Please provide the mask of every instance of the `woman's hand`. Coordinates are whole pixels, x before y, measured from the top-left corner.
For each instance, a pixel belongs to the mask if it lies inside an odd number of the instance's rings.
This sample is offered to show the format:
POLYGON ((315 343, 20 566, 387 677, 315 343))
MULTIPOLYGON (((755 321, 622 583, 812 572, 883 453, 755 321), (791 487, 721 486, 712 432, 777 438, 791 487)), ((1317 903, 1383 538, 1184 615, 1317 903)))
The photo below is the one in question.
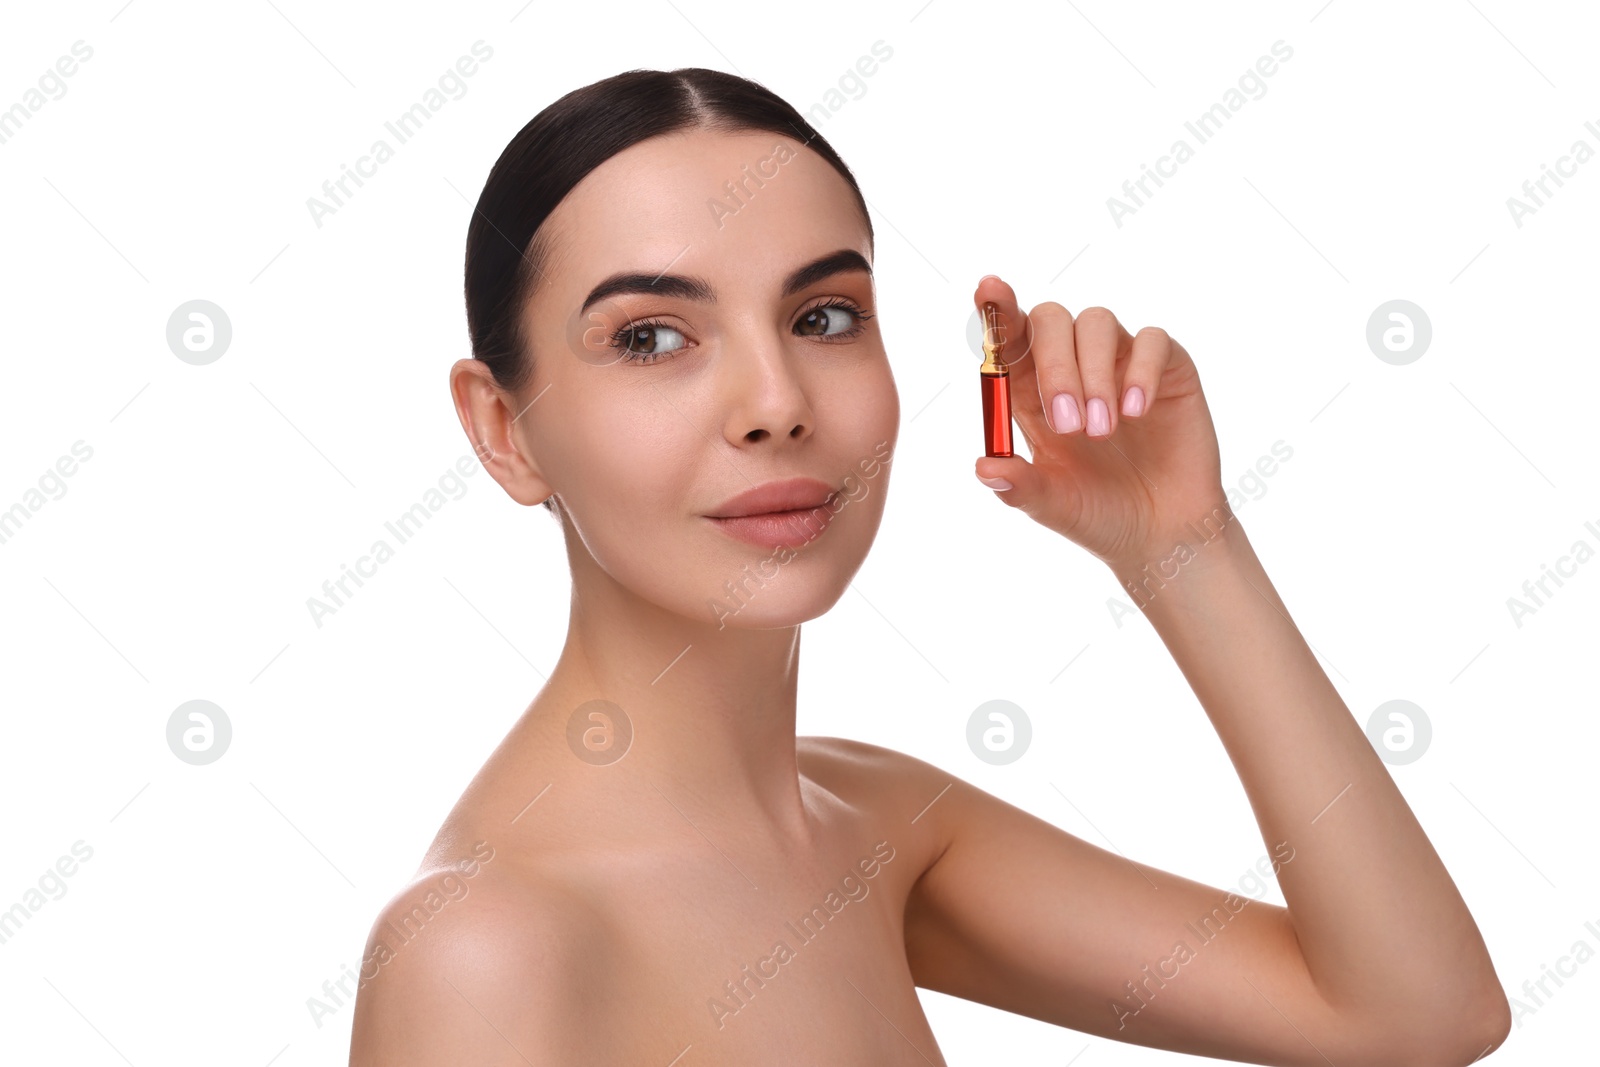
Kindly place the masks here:
POLYGON ((1095 306, 1074 317, 1060 304, 1049 300, 1022 314, 1011 287, 992 274, 981 280, 974 295, 980 318, 985 301, 998 305, 1005 338, 1003 360, 1008 364, 1013 417, 1030 445, 1031 462, 1018 453, 1010 457, 979 457, 974 470, 1008 503, 1080 545, 1114 568, 1134 568, 1171 556, 1178 543, 1209 539, 1231 516, 1221 484, 1217 439, 1195 365, 1184 348, 1159 327, 1146 327, 1131 336, 1110 311, 1095 306), (1013 486, 999 491, 995 478, 1013 486))

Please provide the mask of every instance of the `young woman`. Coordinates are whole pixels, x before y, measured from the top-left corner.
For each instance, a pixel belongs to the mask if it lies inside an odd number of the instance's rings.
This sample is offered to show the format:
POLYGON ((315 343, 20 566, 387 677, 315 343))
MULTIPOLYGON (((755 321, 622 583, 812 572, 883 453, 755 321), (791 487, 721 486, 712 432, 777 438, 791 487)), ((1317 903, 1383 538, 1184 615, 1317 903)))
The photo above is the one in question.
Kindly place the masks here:
POLYGON ((465 295, 474 356, 450 372, 457 413, 484 466, 515 502, 548 507, 562 528, 573 582, 567 642, 551 675, 450 813, 413 881, 383 909, 368 940, 353 1023, 352 1064, 394 1067, 586 1064, 943 1064, 913 987, 922 986, 1111 1039, 1208 1056, 1270 1064, 1465 1065, 1500 1044, 1511 1026, 1508 1005, 1476 925, 1429 841, 1276 595, 1221 489, 1217 441, 1193 360, 1160 328, 1128 333, 1110 311, 1043 303, 1024 313, 1002 279, 981 279, 973 300, 1000 306, 1016 419, 1033 457, 979 457, 975 473, 1003 501, 1097 556, 1133 591, 1207 711, 1246 788, 1288 906, 1247 900, 1096 847, 923 761, 864 742, 795 735, 800 625, 832 607, 862 563, 880 523, 900 416, 896 387, 874 314, 873 231, 849 168, 795 110, 758 84, 722 72, 693 68, 622 73, 561 97, 516 134, 491 172, 468 228, 465 295))

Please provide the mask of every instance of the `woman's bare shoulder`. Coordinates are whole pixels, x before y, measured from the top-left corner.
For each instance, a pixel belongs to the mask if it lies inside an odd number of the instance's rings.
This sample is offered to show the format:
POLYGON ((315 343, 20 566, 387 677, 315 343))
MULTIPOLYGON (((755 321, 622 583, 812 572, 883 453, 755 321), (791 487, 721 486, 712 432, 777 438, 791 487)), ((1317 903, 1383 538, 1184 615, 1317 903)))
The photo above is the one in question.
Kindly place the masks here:
POLYGON ((477 851, 452 862, 432 862, 383 906, 373 924, 363 954, 352 1032, 351 1066, 382 1064, 386 1067, 432 1067, 461 1062, 524 1067, 564 1062, 583 1037, 580 996, 599 921, 581 893, 555 873, 515 864, 482 841, 477 851))
POLYGON ((948 772, 909 754, 874 744, 853 739, 830 736, 801 736, 796 738, 797 750, 803 769, 808 763, 818 769, 840 773, 873 774, 891 770, 903 776, 921 777, 942 775, 949 777, 948 772))
POLYGON ((797 737, 797 762, 801 774, 857 806, 895 812, 903 812, 907 804, 917 803, 911 814, 933 801, 940 792, 958 779, 947 770, 906 753, 858 740, 825 736, 797 737))

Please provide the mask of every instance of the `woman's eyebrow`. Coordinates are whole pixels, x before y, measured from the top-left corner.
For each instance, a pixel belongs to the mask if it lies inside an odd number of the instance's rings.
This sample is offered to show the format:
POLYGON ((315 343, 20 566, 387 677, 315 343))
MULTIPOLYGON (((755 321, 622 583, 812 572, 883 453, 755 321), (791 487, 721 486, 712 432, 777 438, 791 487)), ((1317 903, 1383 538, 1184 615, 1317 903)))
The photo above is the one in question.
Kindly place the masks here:
MULTIPOLYGON (((665 274, 656 275, 640 272, 621 272, 607 277, 590 292, 580 310, 580 314, 597 302, 613 295, 636 293, 715 303, 715 292, 708 282, 699 277, 665 274)), ((843 249, 823 256, 793 271, 784 281, 780 296, 786 298, 819 281, 844 272, 861 271, 871 277, 872 267, 858 251, 843 249)))

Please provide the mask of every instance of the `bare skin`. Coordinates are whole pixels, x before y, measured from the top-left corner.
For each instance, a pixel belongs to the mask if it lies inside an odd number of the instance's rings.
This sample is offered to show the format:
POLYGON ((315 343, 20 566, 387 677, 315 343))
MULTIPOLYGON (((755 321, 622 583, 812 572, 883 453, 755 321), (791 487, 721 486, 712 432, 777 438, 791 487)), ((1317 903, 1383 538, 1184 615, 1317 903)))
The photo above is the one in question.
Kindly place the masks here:
POLYGON ((1499 1044, 1510 1030, 1510 1010, 1466 904, 1367 740, 1287 614, 1241 528, 1226 511, 1215 438, 1192 359, 1161 330, 1129 335, 1105 308, 1074 315, 1048 301, 1024 313, 1009 286, 987 277, 973 294, 1000 304, 1012 343, 1015 416, 1034 458, 979 458, 979 477, 1010 481, 995 495, 1102 560, 1131 591, 1194 689, 1232 759, 1278 873, 1287 908, 1253 902, 1102 850, 931 765, 874 745, 795 736, 800 627, 839 599, 876 534, 892 462, 866 474, 861 461, 898 436, 899 408, 877 321, 815 308, 824 297, 876 310, 867 270, 847 267, 784 294, 783 281, 799 266, 854 249, 870 264, 873 249, 844 181, 815 153, 788 141, 784 162, 730 219, 704 209, 753 160, 770 159, 782 136, 704 131, 654 138, 617 155, 584 179, 546 224, 557 238, 552 263, 528 305, 534 380, 518 394, 504 390, 473 360, 451 369, 460 420, 486 467, 514 500, 559 502, 573 580, 568 640, 549 678, 447 817, 416 878, 383 909, 370 936, 354 1015, 351 1065, 944 1063, 914 990, 922 986, 1109 1038, 1228 1059, 1275 1064, 1466 1064, 1499 1044), (771 552, 729 538, 703 517, 733 493, 775 478, 808 475, 855 488, 831 524, 767 579, 737 613, 711 607, 726 582, 771 552), (704 279, 715 300, 637 292, 612 298, 601 332, 584 334, 576 311, 599 280, 624 269, 704 279), (657 363, 618 362, 572 344, 647 317, 668 323, 642 347, 664 355, 657 363), (1045 414, 1057 392, 1106 401, 1106 420, 1058 434, 1045 414), (1139 385, 1144 404, 1120 409, 1127 386, 1139 385))

